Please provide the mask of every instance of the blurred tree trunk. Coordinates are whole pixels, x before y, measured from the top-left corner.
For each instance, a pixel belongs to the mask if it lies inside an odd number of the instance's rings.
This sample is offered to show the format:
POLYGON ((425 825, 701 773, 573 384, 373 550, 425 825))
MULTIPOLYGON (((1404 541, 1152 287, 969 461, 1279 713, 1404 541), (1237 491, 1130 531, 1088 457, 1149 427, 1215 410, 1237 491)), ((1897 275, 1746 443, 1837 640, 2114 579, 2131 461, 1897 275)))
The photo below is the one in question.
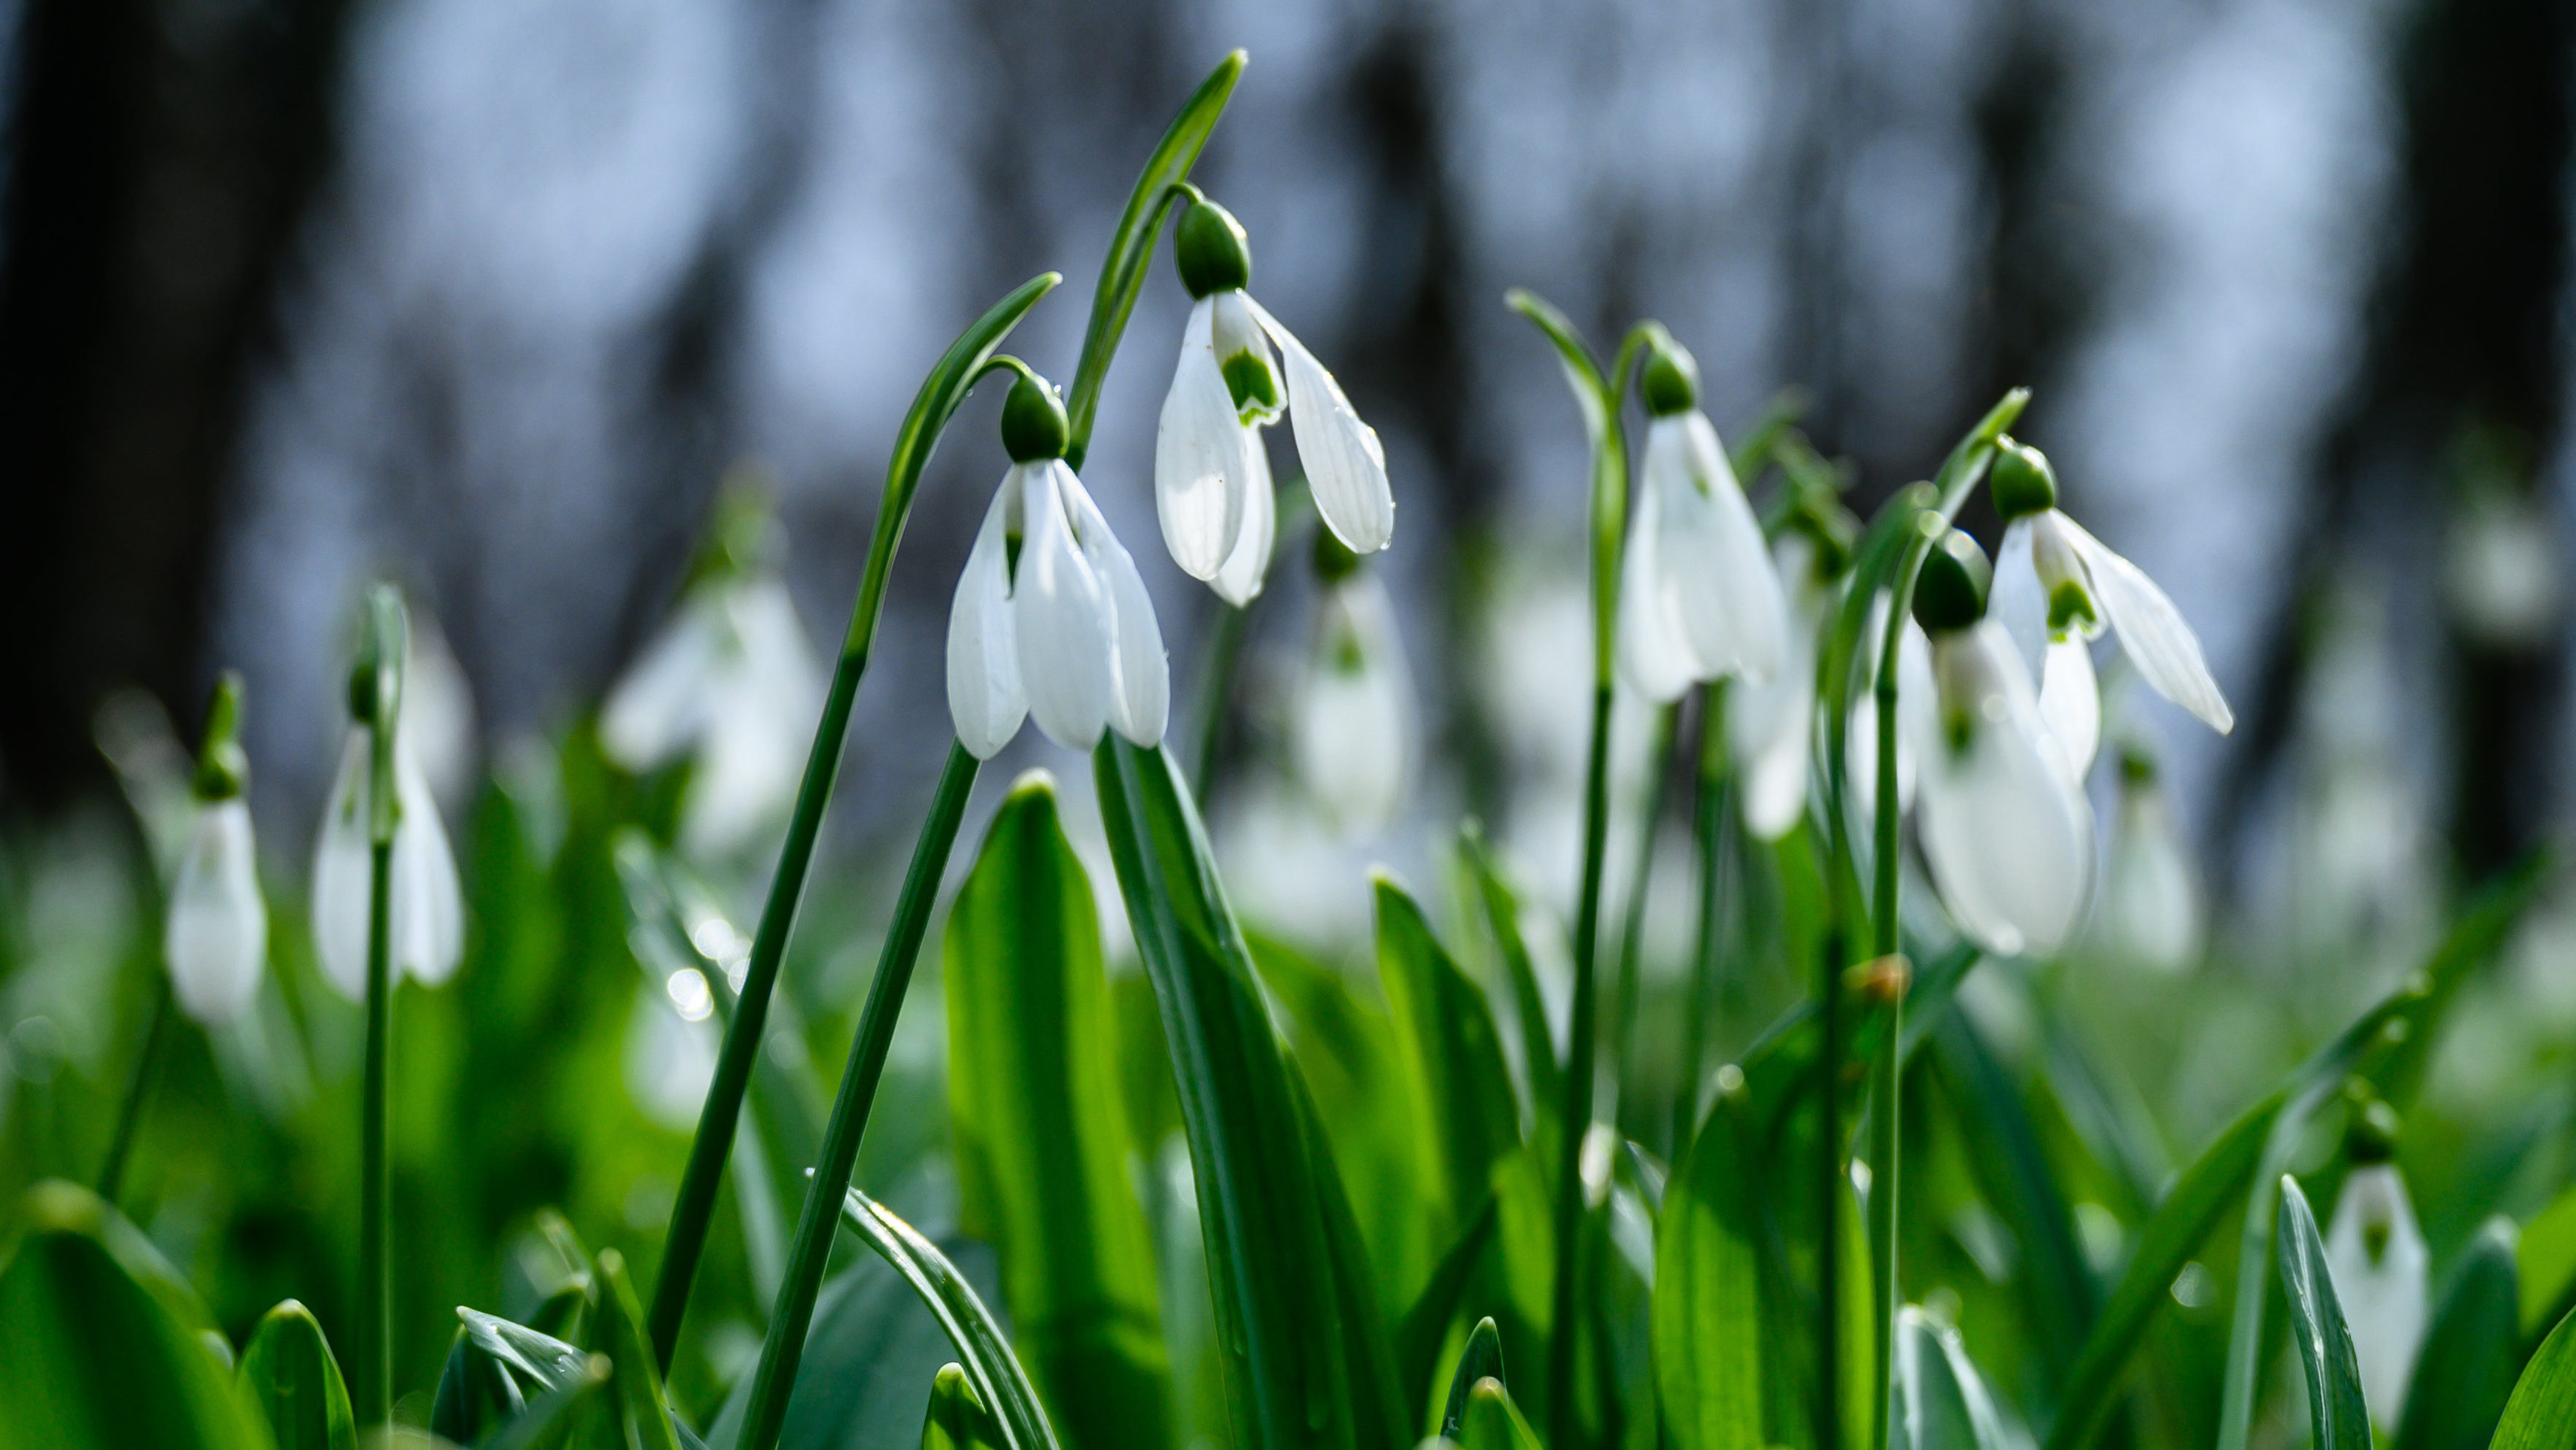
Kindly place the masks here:
POLYGON ((0 427, 17 502, 0 550, 0 757, 10 788, 41 804, 58 801, 101 768, 88 742, 89 713, 105 690, 138 681, 195 719, 209 557, 219 493, 234 465, 246 381, 270 334, 277 282, 331 148, 332 99, 347 10, 342 0, 255 0, 232 6, 139 0, 31 0, 23 17, 9 131, 13 153, 0 225, 0 427))

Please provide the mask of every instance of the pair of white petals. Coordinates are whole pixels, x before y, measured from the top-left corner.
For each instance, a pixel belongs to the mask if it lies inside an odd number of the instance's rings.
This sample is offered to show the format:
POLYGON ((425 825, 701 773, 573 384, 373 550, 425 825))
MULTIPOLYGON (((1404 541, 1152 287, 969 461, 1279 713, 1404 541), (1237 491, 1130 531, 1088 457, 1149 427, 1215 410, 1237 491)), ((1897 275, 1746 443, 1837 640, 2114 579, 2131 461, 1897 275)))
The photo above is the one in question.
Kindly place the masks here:
POLYGON ((1991 592, 1991 614, 2007 629, 2033 679, 2042 680, 2053 724, 2087 764, 2099 739, 2099 703, 2085 642, 2110 629, 2148 686, 2223 734, 2233 729, 2234 717, 2209 670, 2196 634, 2162 590, 2138 567, 2103 544, 2061 511, 2051 509, 2010 523, 1999 550, 1991 592), (2081 590, 2096 610, 2094 620, 2073 619, 2061 636, 2049 629, 2051 594, 2069 584, 2081 590))
POLYGON ((1776 576, 1789 586, 1781 666, 1766 680, 1741 680, 1730 687, 1726 708, 1730 750, 1737 767, 1742 819, 1757 840, 1774 841, 1786 834, 1804 815, 1807 802, 1816 711, 1817 647, 1823 624, 1839 593, 1833 580, 1818 578, 1815 543, 1794 529, 1780 538, 1771 551, 1776 576))
POLYGON ((1034 716, 1041 730, 1060 745, 1088 751, 1109 727, 1140 747, 1159 743, 1168 724, 1168 669, 1156 619, 1141 577, 1074 472, 1059 459, 1016 465, 1007 473, 983 521, 954 596, 947 647, 948 698, 958 738, 978 759, 989 759, 1012 739, 1024 718, 1034 716))
POLYGON ((1223 375, 1220 352, 1246 351, 1272 367, 1284 360, 1286 407, 1313 500, 1326 527, 1349 549, 1362 555, 1384 549, 1392 537, 1394 505, 1378 435, 1360 420, 1330 372, 1285 328, 1241 290, 1227 290, 1197 301, 1185 327, 1181 353, 1158 423, 1155 474, 1158 514, 1167 546, 1177 565, 1239 607, 1260 593, 1275 541, 1276 508, 1270 469, 1258 428, 1273 420, 1239 410, 1223 375))
POLYGON ((1410 762, 1413 708, 1411 682, 1387 591, 1374 574, 1362 571, 1331 587, 1323 597, 1315 652, 1296 709, 1292 742, 1298 778, 1339 831, 1350 837, 1376 836, 1392 823, 1401 805, 1410 762))
POLYGON ((193 1019, 212 1026, 238 1018, 255 1000, 266 956, 267 914, 257 879, 255 846, 247 801, 239 797, 201 804, 189 826, 186 849, 173 880, 165 923, 164 952, 177 1004, 193 1019))
POLYGON ((1788 608, 1761 530, 1707 417, 1694 410, 1654 419, 1649 428, 1640 488, 1622 556, 1618 626, 1618 660, 1622 673, 1641 694, 1658 704, 1674 700, 1695 683, 1733 674, 1758 683, 1772 679, 1788 666, 1788 608))
POLYGON ((777 574, 763 573, 746 579, 710 582, 694 590, 609 696, 600 718, 601 745, 610 758, 630 771, 652 771, 693 750, 698 764, 681 817, 681 845, 697 857, 726 856, 748 844, 793 801, 824 690, 821 667, 784 582, 777 574))
MULTIPOLYGON (((393 981, 405 973, 434 988, 450 978, 462 953, 463 925, 461 889, 451 848, 423 769, 403 735, 396 734, 394 781, 399 812, 391 851, 388 968, 393 981)), ((313 933, 325 979, 352 1000, 365 996, 372 889, 371 801, 373 786, 371 727, 358 723, 348 732, 338 773, 316 846, 312 890, 313 933)))
POLYGON ((2356 1167, 2344 1181, 2325 1244, 2329 1273, 2351 1337, 2365 1401, 2371 1420, 2385 1432, 2400 1425, 2412 1373, 2428 1324, 2429 1252, 2396 1165, 2383 1162, 2356 1167))

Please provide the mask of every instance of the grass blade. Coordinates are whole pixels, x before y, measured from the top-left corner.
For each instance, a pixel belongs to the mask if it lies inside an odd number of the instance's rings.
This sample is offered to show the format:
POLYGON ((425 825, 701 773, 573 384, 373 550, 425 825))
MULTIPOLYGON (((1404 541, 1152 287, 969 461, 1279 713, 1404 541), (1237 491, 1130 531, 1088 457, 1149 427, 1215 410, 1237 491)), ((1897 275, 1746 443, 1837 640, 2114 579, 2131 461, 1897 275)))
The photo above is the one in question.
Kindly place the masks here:
POLYGON ((353 1450, 356 1440, 355 1422, 343 1379, 319 1324, 302 1304, 290 1298, 273 1307, 262 1319, 242 1355, 236 1377, 265 1413, 278 1450, 353 1450))
POLYGON ((2313 1443, 2317 1450, 2372 1450, 2371 1430, 2355 1353, 2326 1260, 2322 1237, 2305 1195, 2292 1176, 2279 1179, 2278 1264, 2308 1388, 2313 1443))
POLYGON ((1009 1347, 1008 1339, 967 1278, 939 1249, 900 1218, 852 1188, 845 1196, 842 1218, 897 1271, 934 1315, 962 1357, 964 1371, 980 1399, 991 1407, 1013 1450, 1059 1450, 1058 1441, 1022 1365, 1009 1347))
POLYGON ((1126 1170, 1128 1135, 1116 1086, 1110 998, 1091 886, 1062 832, 1053 780, 1035 771, 1016 784, 997 814, 976 864, 950 910, 944 961, 950 1056, 948 1078, 963 1233, 996 1245, 1020 1356, 1073 1450, 1148 1449, 1166 1444, 1169 1389, 1149 1230, 1126 1170))

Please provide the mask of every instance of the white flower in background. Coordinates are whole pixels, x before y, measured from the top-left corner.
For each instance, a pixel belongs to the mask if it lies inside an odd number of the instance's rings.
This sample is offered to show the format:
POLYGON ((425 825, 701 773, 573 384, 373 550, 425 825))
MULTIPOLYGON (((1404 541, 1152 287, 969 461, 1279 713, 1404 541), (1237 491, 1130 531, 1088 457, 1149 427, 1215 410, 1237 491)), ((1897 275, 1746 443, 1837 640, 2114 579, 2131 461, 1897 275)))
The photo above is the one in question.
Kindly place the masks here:
POLYGON ((252 826, 246 799, 247 761, 238 743, 240 678, 228 672, 217 684, 194 786, 197 807, 170 890, 163 947, 176 1001, 190 1017, 210 1026, 236 1019, 255 999, 266 957, 267 913, 258 883, 252 826))
POLYGON ((2371 1420, 2385 1430, 2399 1425, 2409 1382, 2428 1321, 2429 1253, 2398 1170, 2387 1154, 2385 1123, 2394 1126, 2384 1105, 2375 1103, 2369 1109, 2380 1121, 2353 1136, 2374 1141, 2374 1148, 2353 1150, 2354 1168, 2344 1182, 2327 1235, 2325 1257, 2350 1335, 2371 1420))
POLYGON ((478 782, 476 717, 470 682, 433 615, 423 606, 407 609, 410 633, 401 704, 400 733, 410 738, 433 794, 446 811, 464 810, 469 804, 478 782))
POLYGON ((1059 745, 1088 751, 1110 726, 1140 747, 1159 744, 1168 721, 1168 670, 1157 623, 1138 569, 1062 456, 1068 425, 1052 389, 1023 376, 1007 398, 1001 431, 1013 461, 983 521, 954 595, 947 648, 948 698, 958 738, 978 759, 989 759, 1011 740, 1027 715, 1059 745))
POLYGON ((1327 538, 1319 541, 1318 555, 1335 554, 1334 566, 1348 570, 1326 584, 1320 600, 1315 645, 1295 707, 1291 748, 1299 780, 1343 834, 1355 837, 1377 835, 1392 823, 1401 805, 1408 771, 1413 712, 1412 687, 1390 601, 1381 580, 1327 538))
POLYGON ((1198 197, 1185 211, 1175 232, 1175 256, 1183 282, 1195 300, 1158 427, 1155 472, 1158 512, 1167 546, 1178 566, 1238 606, 1260 593, 1275 541, 1276 507, 1264 445, 1257 430, 1288 414, 1311 496, 1326 527, 1353 553, 1383 550, 1391 539, 1395 513, 1381 444, 1316 358, 1248 294, 1249 250, 1242 227, 1224 208, 1198 197), (1284 400, 1278 373, 1285 362, 1284 400))
MULTIPOLYGON (((432 988, 451 977, 460 957, 463 933, 462 897, 456 865, 427 776, 407 737, 396 727, 393 756, 397 816, 391 854, 388 967, 392 981, 407 973, 432 988)), ((352 1000, 365 996, 371 899, 372 726, 362 721, 351 723, 315 849, 312 891, 312 930, 325 978, 352 1000)))
POLYGON ((778 568, 776 525, 753 490, 728 489, 699 572, 664 631, 650 643, 609 696, 599 722, 603 751, 628 771, 651 771, 693 752, 696 764, 681 814, 680 842, 694 857, 722 857, 743 848, 793 803, 824 692, 823 672, 778 568))
POLYGON ((1784 533, 1772 549, 1773 564, 1786 589, 1788 606, 1781 667, 1766 681, 1741 681, 1730 687, 1725 704, 1730 747, 1737 768, 1742 819, 1756 840, 1774 841, 1788 832, 1804 814, 1808 792, 1816 709, 1817 644, 1824 623, 1839 596, 1837 584, 1839 553, 1795 526, 1784 533))
POLYGON ((1997 955, 2047 954, 2065 942, 2079 923, 2092 883, 2095 828, 2079 777, 2040 714, 2037 696, 2021 657, 1999 623, 1982 616, 1986 563, 1974 543, 1953 529, 1930 555, 1918 580, 1915 612, 1928 644, 1937 708, 1929 718, 1904 710, 1920 765, 1917 832, 1944 906, 1962 932, 1997 955))
POLYGON ((2156 970, 2180 971, 2198 960, 2203 947, 2205 919, 2199 876, 2172 820, 2169 806, 2156 780, 2153 761, 2132 748, 2121 754, 2120 818, 2112 839, 2098 926, 2104 947, 2115 957, 2156 970))
POLYGON ((1762 683, 1782 672, 1788 657, 1788 608, 1762 532, 1709 419, 1697 407, 1696 363, 1675 343, 1659 345, 1646 368, 1643 392, 1651 420, 1640 482, 1622 556, 1617 628, 1619 668, 1638 692, 1658 703, 1672 701, 1694 683, 1731 675, 1762 683))
POLYGON ((2088 766, 2099 738, 2099 702, 2090 659, 2082 645, 2110 629, 2148 686, 2224 734, 2233 729, 2234 717, 2206 665, 2197 637, 2167 596, 2138 567, 2105 546, 2058 509, 2054 472, 2040 451, 2007 438, 1999 441, 1991 479, 1992 498, 2006 525, 1992 584, 1993 614, 2009 632, 2030 675, 2042 680, 2042 709, 2079 773, 2088 766))

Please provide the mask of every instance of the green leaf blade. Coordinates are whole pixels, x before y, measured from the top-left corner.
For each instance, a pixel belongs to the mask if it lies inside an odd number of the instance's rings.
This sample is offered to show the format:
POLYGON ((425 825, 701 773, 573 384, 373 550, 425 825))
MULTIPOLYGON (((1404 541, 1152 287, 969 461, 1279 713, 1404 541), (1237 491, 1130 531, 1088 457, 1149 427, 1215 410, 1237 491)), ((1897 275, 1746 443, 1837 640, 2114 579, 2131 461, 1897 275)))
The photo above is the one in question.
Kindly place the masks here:
POLYGON ((1007 1335, 962 1271, 913 1227, 854 1188, 844 1199, 842 1219, 896 1270, 930 1311, 961 1356, 961 1366, 981 1401, 991 1408, 1012 1450, 1062 1450, 1023 1365, 1010 1348, 1007 1335))
POLYGON ((1919 1309, 1908 1305, 1897 1314, 1897 1423, 1891 1435, 1904 1450, 2002 1450, 2006 1443, 1993 1403, 1956 1330, 1929 1317, 1919 1309))
POLYGON ((2327 1263, 2322 1236, 2307 1200, 2294 1178, 2281 1177, 2277 1233, 2278 1265, 2309 1393, 2313 1442, 2317 1450, 2372 1450, 2370 1422, 2361 1387, 2358 1362, 2327 1263))
POLYGON ((319 1324, 302 1304, 290 1298, 273 1307, 261 1320, 241 1358, 236 1376, 265 1413, 278 1450, 353 1450, 356 1438, 355 1424, 345 1383, 319 1324))
POLYGON ((1651 1331, 1658 1398, 1671 1443, 1683 1450, 1762 1450, 1763 1438, 1761 1231, 1760 1177, 1743 1133, 1741 1092, 1719 1098, 1671 1180, 1656 1225, 1656 1269, 1651 1331))
POLYGON ((2482 1450, 2492 1439, 2521 1367, 2520 1292, 2515 1236, 2510 1221, 2498 1219, 2481 1230, 2454 1269, 2425 1336, 2410 1383, 2394 1444, 2395 1450, 2482 1450))
POLYGON ((2576 1421, 2576 1313, 2559 1322, 2522 1372, 2497 1427, 2490 1450, 2567 1450, 2576 1421))

